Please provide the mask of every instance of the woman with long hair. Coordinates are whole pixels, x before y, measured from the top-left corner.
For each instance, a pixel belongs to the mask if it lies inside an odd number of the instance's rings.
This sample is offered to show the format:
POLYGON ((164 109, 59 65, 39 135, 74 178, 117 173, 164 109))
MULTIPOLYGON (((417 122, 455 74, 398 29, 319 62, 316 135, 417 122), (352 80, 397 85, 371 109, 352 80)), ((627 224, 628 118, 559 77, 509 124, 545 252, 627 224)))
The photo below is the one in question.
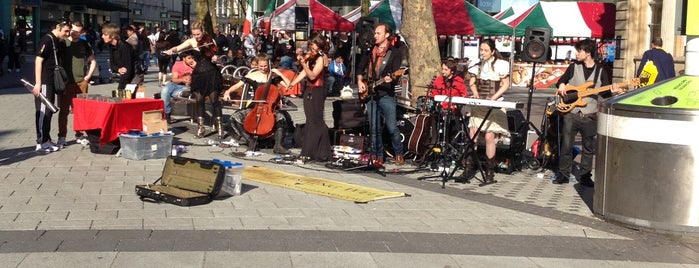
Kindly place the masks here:
MULTIPOLYGON (((495 42, 491 39, 485 39, 481 41, 479 48, 479 53, 481 57, 478 73, 469 80, 469 86, 475 98, 491 100, 501 100, 504 93, 509 89, 510 79, 510 75, 509 62, 503 59, 501 55, 495 46, 495 42)), ((496 143, 496 136, 504 135, 509 136, 507 117, 506 112, 502 109, 493 109, 486 120, 485 116, 490 108, 486 107, 474 106, 471 111, 471 115, 469 125, 471 138, 472 138, 485 118, 486 121, 481 130, 484 134, 487 160, 486 165, 486 174, 484 180, 487 182, 493 182, 494 178, 496 143)), ((474 162, 478 159, 471 159, 470 154, 464 161, 464 172, 461 176, 468 181, 475 173, 474 162)))
POLYGON ((223 81, 221 73, 213 62, 216 61, 216 44, 211 35, 204 33, 204 29, 201 22, 194 22, 191 26, 191 38, 185 40, 180 44, 168 50, 170 54, 190 48, 195 51, 195 55, 196 65, 192 73, 191 92, 196 101, 197 121, 198 127, 195 138, 202 138, 205 132, 203 116, 205 112, 205 98, 208 97, 213 106, 211 112, 215 119, 215 123, 219 138, 223 138, 221 101, 220 103, 219 96, 222 89, 222 83, 223 81))
POLYGON ((303 56, 298 56, 302 69, 299 74, 291 83, 289 87, 293 87, 304 78, 307 78, 306 88, 303 92, 303 103, 306 122, 303 133, 304 135, 301 153, 301 157, 314 161, 325 162, 330 160, 331 153, 330 140, 327 126, 324 120, 324 103, 327 96, 327 91, 324 81, 324 75, 327 70, 328 58, 327 54, 329 46, 325 37, 315 32, 309 40, 308 44, 309 51, 307 55, 303 56))

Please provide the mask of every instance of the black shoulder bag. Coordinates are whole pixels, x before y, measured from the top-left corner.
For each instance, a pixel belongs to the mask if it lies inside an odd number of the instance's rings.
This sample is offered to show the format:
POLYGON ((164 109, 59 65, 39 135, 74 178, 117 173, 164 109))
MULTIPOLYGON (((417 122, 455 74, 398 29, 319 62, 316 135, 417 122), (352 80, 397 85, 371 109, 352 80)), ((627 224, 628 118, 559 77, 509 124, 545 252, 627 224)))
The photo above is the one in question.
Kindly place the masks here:
POLYGON ((53 47, 53 52, 55 61, 54 72, 54 89, 56 93, 60 93, 64 91, 66 86, 67 81, 68 83, 68 78, 67 74, 65 70, 61 65, 60 67, 57 57, 57 48, 53 38, 50 34, 49 36, 51 39, 53 47))

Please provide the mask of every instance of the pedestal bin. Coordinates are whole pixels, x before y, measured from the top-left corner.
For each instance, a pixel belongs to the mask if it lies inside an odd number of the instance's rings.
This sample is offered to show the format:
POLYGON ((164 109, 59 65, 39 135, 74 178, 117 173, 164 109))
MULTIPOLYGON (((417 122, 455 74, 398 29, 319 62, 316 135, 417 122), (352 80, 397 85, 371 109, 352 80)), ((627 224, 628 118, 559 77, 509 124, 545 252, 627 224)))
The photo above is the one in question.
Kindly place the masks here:
POLYGON ((598 121, 598 150, 596 154, 595 181, 595 192, 593 206, 593 212, 607 220, 636 228, 655 232, 694 236, 699 236, 699 91, 699 76, 682 76, 610 99, 600 106, 598 121))

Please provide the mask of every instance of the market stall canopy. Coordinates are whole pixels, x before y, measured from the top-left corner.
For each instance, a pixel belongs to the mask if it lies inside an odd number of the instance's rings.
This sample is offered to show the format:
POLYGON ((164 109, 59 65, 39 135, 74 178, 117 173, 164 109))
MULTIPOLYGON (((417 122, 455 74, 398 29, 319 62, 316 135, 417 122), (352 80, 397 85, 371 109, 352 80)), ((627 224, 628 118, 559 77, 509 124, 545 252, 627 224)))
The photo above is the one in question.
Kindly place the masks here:
POLYGON ((616 18, 615 17, 616 10, 614 4, 597 2, 539 2, 521 12, 517 12, 512 16, 501 18, 501 21, 515 28, 515 36, 520 37, 525 35, 526 28, 530 26, 546 28, 551 29, 551 35, 557 37, 580 37, 603 38, 613 38, 615 29, 616 18))
POLYGON ((437 34, 442 35, 484 35, 488 36, 503 35, 512 35, 512 27, 501 22, 477 8, 471 4, 463 0, 459 1, 449 0, 432 0, 433 13, 437 34))
POLYGON ((562 37, 580 37, 603 38, 614 38, 615 34, 616 13, 616 9, 615 5, 611 3, 591 2, 539 2, 548 21, 553 27, 552 35, 562 37))
MULTIPOLYGON (((369 9, 369 13, 368 17, 375 17, 379 19, 379 21, 388 24, 393 29, 399 30, 401 25, 402 19, 402 7, 400 3, 396 0, 383 0, 373 5, 369 9)), ((361 17, 361 7, 359 7, 344 15, 343 17, 354 23, 358 23, 361 17)))
MULTIPOLYGON (((551 30, 553 29, 547 19, 539 2, 535 4, 523 11, 515 14, 506 18, 502 19, 502 22, 514 28, 514 35, 518 37, 524 36, 526 31, 526 27, 538 27, 547 28, 551 30)), ((571 12, 563 12, 559 10, 560 13, 567 14, 571 12)), ((568 22, 563 25, 568 25, 568 22)))
POLYGON ((310 14, 313 19, 313 30, 340 31, 344 31, 346 32, 353 31, 355 27, 354 23, 353 23, 339 15, 329 8, 316 0, 309 0, 310 14))
POLYGON ((493 14, 493 18, 500 20, 504 19, 511 16, 515 14, 515 13, 512 7, 510 7, 506 9, 494 15, 493 14))
MULTIPOLYGON (((316 30, 339 31, 354 31, 354 24, 333 11, 316 0, 309 0, 309 13, 313 20, 313 29, 316 30)), ((275 9, 270 19, 270 28, 273 30, 291 30, 295 29, 295 14, 296 0, 292 0, 275 9)), ((258 27, 263 27, 265 24, 259 24, 258 27)))

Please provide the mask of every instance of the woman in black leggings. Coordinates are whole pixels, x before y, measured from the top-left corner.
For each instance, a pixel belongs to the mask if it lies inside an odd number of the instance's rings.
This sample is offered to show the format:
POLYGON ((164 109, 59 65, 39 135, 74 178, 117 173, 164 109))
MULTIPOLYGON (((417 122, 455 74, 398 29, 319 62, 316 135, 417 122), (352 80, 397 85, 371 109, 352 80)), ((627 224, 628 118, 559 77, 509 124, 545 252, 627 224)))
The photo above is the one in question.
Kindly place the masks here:
POLYGON ((192 73, 191 91, 196 103, 198 129, 195 138, 202 138, 205 132, 203 116, 205 112, 205 98, 208 97, 212 104, 212 113, 216 121, 216 126, 219 138, 223 137, 222 123, 221 119, 222 113, 221 103, 219 99, 223 81, 222 76, 217 66, 212 63, 216 60, 215 52, 217 48, 215 42, 211 36, 203 32, 203 26, 201 22, 193 22, 191 28, 192 38, 185 40, 179 45, 168 50, 170 54, 190 48, 196 51, 195 55, 196 65, 192 73))

